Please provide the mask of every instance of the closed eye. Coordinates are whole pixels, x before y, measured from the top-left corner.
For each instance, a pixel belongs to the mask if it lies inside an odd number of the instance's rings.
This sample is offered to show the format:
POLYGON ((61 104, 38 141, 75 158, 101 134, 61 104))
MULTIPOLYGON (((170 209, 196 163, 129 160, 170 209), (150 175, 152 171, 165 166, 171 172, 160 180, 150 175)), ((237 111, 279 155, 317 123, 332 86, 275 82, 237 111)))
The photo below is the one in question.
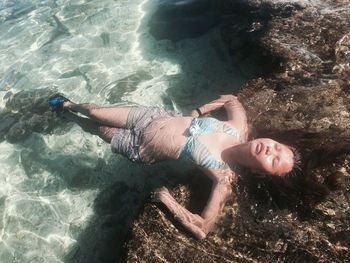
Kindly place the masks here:
POLYGON ((281 146, 279 144, 275 144, 275 148, 278 152, 279 151, 281 150, 281 146))

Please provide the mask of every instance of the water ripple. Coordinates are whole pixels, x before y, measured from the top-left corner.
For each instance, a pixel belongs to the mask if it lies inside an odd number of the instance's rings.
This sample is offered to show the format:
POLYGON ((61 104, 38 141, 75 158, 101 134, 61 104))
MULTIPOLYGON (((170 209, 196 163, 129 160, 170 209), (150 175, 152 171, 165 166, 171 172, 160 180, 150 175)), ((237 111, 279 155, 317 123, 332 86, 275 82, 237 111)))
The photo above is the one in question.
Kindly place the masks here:
POLYGON ((74 262, 84 262, 100 260, 101 254, 93 252, 98 248, 104 252, 103 244, 123 233, 139 202, 138 196, 142 196, 153 183, 147 182, 151 175, 164 174, 167 168, 172 175, 177 170, 169 165, 145 169, 141 166, 133 165, 121 156, 112 155, 108 145, 77 127, 54 118, 46 103, 48 97, 58 91, 79 102, 90 101, 101 104, 129 104, 160 105, 180 111, 186 111, 220 93, 225 93, 241 83, 230 62, 223 59, 226 54, 217 28, 196 39, 185 39, 176 43, 167 40, 157 41, 149 33, 150 16, 157 8, 157 1, 131 0, 103 0, 99 1, 69 0, 6 0, 0 2, 0 113, 0 230, 0 262, 62 262, 70 250, 74 262), (115 191, 113 185, 120 181, 124 182, 121 193, 115 191), (128 193, 126 185, 130 185, 134 192, 128 193), (123 199, 115 204, 117 198, 123 199))

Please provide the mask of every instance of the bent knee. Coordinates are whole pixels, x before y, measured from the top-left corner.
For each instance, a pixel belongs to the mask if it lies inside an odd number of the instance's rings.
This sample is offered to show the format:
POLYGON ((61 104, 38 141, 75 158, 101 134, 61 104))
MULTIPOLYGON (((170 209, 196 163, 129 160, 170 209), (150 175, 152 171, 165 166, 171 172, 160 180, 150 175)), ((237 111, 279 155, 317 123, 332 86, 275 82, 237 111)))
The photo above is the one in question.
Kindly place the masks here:
POLYGON ((96 114, 99 109, 98 105, 94 104, 89 104, 89 106, 87 110, 89 116, 93 117, 97 115, 96 114))
POLYGON ((113 127, 101 126, 99 128, 100 137, 107 142, 110 143, 114 135, 117 133, 118 129, 113 127))

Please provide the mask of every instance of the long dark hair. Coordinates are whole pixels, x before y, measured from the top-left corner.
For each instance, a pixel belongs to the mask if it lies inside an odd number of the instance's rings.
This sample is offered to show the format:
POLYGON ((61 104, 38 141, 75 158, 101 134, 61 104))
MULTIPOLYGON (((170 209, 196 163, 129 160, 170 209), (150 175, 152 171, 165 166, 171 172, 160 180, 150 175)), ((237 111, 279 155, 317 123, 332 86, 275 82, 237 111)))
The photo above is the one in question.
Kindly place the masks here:
MULTIPOLYGON (((252 197, 261 202, 270 202, 272 206, 281 209, 287 208, 297 211, 299 215, 303 216, 312 213, 314 206, 323 201, 331 194, 342 188, 341 187, 342 181, 345 177, 344 162, 349 147, 349 143, 337 143, 328 136, 321 134, 308 134, 302 131, 297 130, 284 132, 278 131, 274 132, 261 130, 258 137, 268 137, 286 145, 290 145, 297 148, 300 153, 300 161, 295 167, 292 172, 284 176, 258 175, 253 173, 248 169, 243 169, 240 177, 240 181, 239 185, 252 197)), ((254 136, 258 132, 254 130, 254 136)))
MULTIPOLYGON (((257 119, 252 119, 252 114, 248 114, 249 135, 248 140, 259 138, 270 138, 279 142, 297 149, 297 151, 300 155, 300 160, 297 166, 295 166, 292 172, 284 176, 276 176, 255 174, 249 169, 245 168, 241 168, 241 175, 235 187, 238 195, 242 194, 250 197, 261 203, 271 203, 271 207, 282 209, 286 208, 297 211, 299 215, 304 215, 312 213, 314 206, 323 201, 331 194, 341 189, 342 182, 347 172, 342 169, 346 156, 350 148, 350 138, 343 137, 339 134, 335 134, 334 131, 315 133, 311 133, 302 129, 288 130, 272 130, 267 128, 263 125, 259 125, 257 119)), ((209 114, 218 119, 223 120, 227 119, 225 109, 221 108, 209 114)))

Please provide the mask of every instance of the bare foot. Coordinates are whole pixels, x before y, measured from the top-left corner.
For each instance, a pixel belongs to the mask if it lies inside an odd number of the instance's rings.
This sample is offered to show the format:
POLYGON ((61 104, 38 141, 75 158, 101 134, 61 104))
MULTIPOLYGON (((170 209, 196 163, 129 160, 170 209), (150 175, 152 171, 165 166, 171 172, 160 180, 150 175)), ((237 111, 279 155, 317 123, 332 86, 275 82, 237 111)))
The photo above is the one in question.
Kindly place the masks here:
POLYGON ((63 109, 70 109, 70 108, 74 103, 72 101, 68 100, 62 103, 64 104, 62 105, 63 109))

